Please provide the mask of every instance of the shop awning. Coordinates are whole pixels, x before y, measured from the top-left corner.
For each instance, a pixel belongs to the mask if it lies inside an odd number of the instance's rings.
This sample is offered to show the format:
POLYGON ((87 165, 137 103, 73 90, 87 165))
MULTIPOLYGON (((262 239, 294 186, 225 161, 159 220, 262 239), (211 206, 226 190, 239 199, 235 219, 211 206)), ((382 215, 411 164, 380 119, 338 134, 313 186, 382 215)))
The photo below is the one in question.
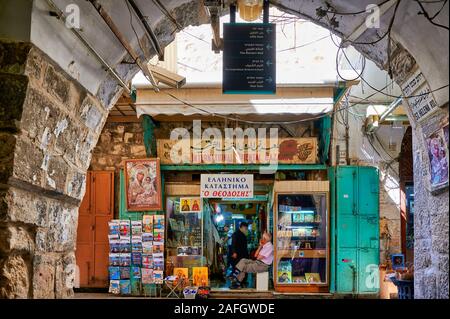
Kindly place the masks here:
POLYGON ((177 115, 190 116, 199 115, 203 116, 218 115, 240 115, 262 117, 268 115, 273 116, 279 115, 301 117, 311 117, 318 116, 331 112, 333 108, 333 87, 313 87, 291 88, 287 87, 285 88, 279 88, 277 95, 223 95, 220 88, 195 88, 179 90, 162 90, 159 94, 149 90, 139 90, 137 96, 137 100, 135 104, 138 117, 144 114, 154 117, 163 116, 173 116, 177 115))

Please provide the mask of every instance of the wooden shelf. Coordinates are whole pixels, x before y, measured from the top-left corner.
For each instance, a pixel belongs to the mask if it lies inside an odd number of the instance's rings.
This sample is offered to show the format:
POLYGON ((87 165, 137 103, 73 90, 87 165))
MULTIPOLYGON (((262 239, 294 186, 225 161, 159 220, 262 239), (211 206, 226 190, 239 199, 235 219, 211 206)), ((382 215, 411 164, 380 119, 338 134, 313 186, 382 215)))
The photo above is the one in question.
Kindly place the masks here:
POLYGON ((294 251, 292 250, 277 250, 277 254, 276 257, 279 258, 327 258, 328 254, 327 255, 327 250, 321 249, 308 249, 300 250, 302 249, 294 251), (300 252, 303 252, 304 256, 300 256, 300 252))

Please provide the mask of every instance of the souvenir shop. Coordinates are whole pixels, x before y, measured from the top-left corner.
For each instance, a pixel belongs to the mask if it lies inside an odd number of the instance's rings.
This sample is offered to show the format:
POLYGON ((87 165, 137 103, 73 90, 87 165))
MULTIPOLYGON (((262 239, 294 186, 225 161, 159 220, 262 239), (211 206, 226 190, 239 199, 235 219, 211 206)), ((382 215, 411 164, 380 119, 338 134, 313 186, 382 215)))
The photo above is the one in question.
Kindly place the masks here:
MULTIPOLYGON (((377 287, 367 287, 366 273, 368 264, 378 266, 378 174, 373 168, 351 167, 334 168, 327 165, 330 145, 331 116, 320 116, 314 121, 297 121, 295 133, 288 127, 276 126, 280 133, 275 144, 267 137, 264 150, 267 159, 276 154, 276 168, 262 161, 261 152, 252 161, 247 153, 253 144, 247 137, 241 142, 235 139, 230 153, 225 152, 227 143, 204 133, 209 128, 224 130, 234 124, 223 121, 219 123, 202 115, 200 126, 202 140, 196 141, 189 133, 195 130, 195 123, 189 121, 191 114, 184 114, 181 121, 167 121, 167 114, 179 114, 180 110, 168 110, 166 105, 164 111, 149 114, 144 107, 140 107, 148 139, 144 141, 152 156, 142 159, 126 160, 120 175, 120 215, 109 223, 110 259, 110 292, 124 294, 158 296, 165 290, 168 297, 182 296, 180 288, 193 287, 195 292, 229 290, 231 234, 238 229, 241 222, 248 223, 247 247, 250 257, 255 252, 264 231, 271 232, 274 249, 274 260, 267 277, 267 290, 278 293, 377 293, 377 287), (174 131, 189 134, 189 138, 174 140, 169 138, 174 131), (370 186, 368 191, 358 187, 358 182, 370 186), (164 125, 154 124, 165 120, 164 125), (207 160, 209 154, 215 161, 207 160)), ((257 291, 257 275, 249 274, 246 278, 244 291, 257 291)), ((330 89, 331 102, 340 93, 330 89)), ((302 118, 303 113, 289 118, 302 118)), ((275 125, 266 125, 268 130, 275 125)))

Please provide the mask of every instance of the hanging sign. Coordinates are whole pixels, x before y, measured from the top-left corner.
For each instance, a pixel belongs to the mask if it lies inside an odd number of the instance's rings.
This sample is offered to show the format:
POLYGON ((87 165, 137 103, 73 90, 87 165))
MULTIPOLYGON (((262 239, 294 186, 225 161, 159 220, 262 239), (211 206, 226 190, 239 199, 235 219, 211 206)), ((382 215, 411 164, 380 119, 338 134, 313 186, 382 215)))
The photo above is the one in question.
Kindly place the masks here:
POLYGON ((223 94, 276 94, 276 25, 267 23, 229 23, 224 25, 223 77, 223 94))
POLYGON ((238 199, 247 198, 245 199, 253 198, 253 175, 249 174, 201 174, 201 191, 200 196, 203 198, 231 198, 238 199))

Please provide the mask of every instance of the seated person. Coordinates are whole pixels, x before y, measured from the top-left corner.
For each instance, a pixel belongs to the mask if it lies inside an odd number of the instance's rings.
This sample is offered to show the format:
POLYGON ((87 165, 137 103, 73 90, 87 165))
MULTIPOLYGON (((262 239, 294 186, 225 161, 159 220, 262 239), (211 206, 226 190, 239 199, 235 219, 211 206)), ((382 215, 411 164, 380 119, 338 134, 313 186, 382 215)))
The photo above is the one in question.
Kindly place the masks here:
POLYGON ((245 277, 246 273, 259 273, 268 271, 269 268, 273 261, 273 246, 271 242, 271 234, 265 231, 260 241, 260 245, 255 253, 256 260, 242 259, 237 263, 235 271, 233 274, 233 283, 230 288, 233 289, 241 288, 241 284, 245 277))

